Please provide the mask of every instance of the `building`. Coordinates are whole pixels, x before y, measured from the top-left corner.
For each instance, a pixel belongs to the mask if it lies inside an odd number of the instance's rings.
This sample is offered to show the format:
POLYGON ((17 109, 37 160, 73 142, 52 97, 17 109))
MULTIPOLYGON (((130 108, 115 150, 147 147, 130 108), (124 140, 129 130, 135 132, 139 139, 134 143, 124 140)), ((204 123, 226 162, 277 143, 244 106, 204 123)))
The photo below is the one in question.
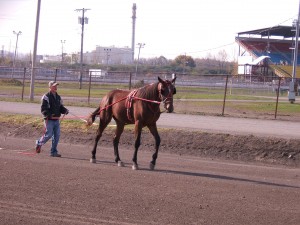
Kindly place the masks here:
POLYGON ((97 46, 96 49, 91 52, 87 53, 84 53, 84 63, 89 64, 103 64, 107 65, 120 64, 132 64, 132 52, 131 48, 127 47, 122 48, 118 48, 114 46, 107 47, 97 46))

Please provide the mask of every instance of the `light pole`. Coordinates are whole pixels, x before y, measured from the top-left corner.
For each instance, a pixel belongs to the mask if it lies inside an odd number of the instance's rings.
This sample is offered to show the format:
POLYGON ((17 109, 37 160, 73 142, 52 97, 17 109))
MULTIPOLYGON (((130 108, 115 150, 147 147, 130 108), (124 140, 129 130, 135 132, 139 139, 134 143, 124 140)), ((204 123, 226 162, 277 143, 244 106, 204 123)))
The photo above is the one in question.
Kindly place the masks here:
POLYGON ((140 53, 140 49, 144 47, 145 45, 145 43, 138 43, 137 45, 139 46, 138 57, 136 64, 135 75, 135 79, 136 79, 138 68, 139 59, 140 53))
POLYGON ((135 48, 134 50, 135 42, 135 32, 136 16, 136 12, 137 6, 136 8, 136 3, 133 3, 132 12, 132 46, 131 44, 132 52, 132 63, 134 62, 134 58, 135 48))
POLYGON ((63 48, 66 40, 61 40, 62 48, 61 62, 63 65, 63 56, 64 52, 63 54, 63 48))
POLYGON ((82 17, 78 17, 78 21, 81 25, 82 29, 81 34, 81 48, 80 65, 81 65, 79 81, 79 89, 83 88, 82 87, 82 82, 83 66, 83 45, 84 29, 84 24, 88 24, 88 18, 86 17, 84 17, 85 11, 89 10, 91 9, 87 9, 83 8, 81 9, 76 9, 75 11, 79 12, 82 11, 82 17))
POLYGON ((14 34, 17 36, 16 41, 15 52, 14 53, 13 68, 11 76, 12 80, 13 78, 13 77, 15 66, 16 55, 17 51, 18 39, 19 35, 23 33, 21 31, 15 32, 17 31, 13 31, 13 35, 14 34))
MULTIPOLYGON (((296 70, 297 66, 298 48, 299 29, 300 11, 300 1, 299 3, 298 18, 295 22, 296 26, 295 43, 294 55, 293 60, 293 65, 292 78, 292 82, 290 82, 289 87, 289 93, 288 98, 291 104, 295 102, 295 91, 299 91, 297 90, 295 90, 296 70)), ((297 84, 296 86, 298 87, 297 84)))

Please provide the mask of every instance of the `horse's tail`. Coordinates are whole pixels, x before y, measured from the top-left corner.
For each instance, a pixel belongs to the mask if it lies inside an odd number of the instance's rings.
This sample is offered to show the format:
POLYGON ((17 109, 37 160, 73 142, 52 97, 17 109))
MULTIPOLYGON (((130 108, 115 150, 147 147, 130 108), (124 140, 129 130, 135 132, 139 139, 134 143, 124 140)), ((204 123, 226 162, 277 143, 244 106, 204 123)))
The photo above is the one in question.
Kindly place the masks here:
POLYGON ((91 126, 95 120, 96 116, 99 115, 100 111, 100 106, 92 113, 91 113, 87 119, 87 126, 91 126))

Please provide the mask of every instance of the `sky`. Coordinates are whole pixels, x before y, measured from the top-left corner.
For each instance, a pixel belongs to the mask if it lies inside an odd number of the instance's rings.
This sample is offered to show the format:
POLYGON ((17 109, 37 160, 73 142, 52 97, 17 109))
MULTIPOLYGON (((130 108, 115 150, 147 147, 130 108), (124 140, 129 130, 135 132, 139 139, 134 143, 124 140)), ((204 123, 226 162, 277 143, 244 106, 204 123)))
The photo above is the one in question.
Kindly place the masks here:
MULTIPOLYGON (((69 53, 80 52, 81 44, 81 26, 78 22, 78 17, 83 15, 75 9, 88 9, 84 15, 90 20, 84 27, 84 52, 90 52, 98 46, 107 47, 113 46, 118 47, 131 47, 132 31, 132 5, 136 3, 135 56, 137 58, 138 48, 137 43, 145 43, 140 52, 140 58, 151 58, 163 56, 169 59, 173 59, 180 55, 185 54, 194 58, 201 58, 216 54, 224 49, 231 59, 237 58, 237 46, 235 42, 235 38, 239 32, 281 25, 291 26, 293 21, 298 18, 299 0, 276 1, 272 0, 209 0, 205 1, 195 0, 91 0, 41 0, 41 6, 37 54, 59 55, 62 51, 69 53), (60 41, 65 41, 64 45, 60 41)), ((1 50, 14 52, 17 38, 13 31, 22 32, 18 39, 18 53, 28 53, 33 52, 37 7, 38 0, 0 0, 0 46, 1 50)))

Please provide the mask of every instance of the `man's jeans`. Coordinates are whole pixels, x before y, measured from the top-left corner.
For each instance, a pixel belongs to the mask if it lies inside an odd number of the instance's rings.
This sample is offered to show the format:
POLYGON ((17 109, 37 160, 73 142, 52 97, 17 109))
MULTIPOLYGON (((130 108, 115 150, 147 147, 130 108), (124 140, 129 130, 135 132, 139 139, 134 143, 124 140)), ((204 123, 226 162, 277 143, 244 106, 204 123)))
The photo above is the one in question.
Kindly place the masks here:
POLYGON ((44 145, 51 137, 52 139, 52 144, 51 151, 51 155, 54 155, 58 153, 57 146, 59 141, 60 135, 60 121, 58 120, 45 120, 44 123, 44 125, 46 129, 45 133, 37 142, 38 145, 44 145))

